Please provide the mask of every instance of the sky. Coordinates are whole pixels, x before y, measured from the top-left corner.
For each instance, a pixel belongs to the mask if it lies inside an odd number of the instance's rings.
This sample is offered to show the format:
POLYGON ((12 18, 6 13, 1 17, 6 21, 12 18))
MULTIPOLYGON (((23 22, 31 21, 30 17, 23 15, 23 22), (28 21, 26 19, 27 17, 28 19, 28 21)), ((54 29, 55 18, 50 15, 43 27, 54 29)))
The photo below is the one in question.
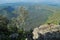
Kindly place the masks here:
POLYGON ((49 2, 56 3, 60 3, 60 0, 0 0, 0 4, 9 3, 21 2, 37 2, 35 3, 42 2, 49 2))

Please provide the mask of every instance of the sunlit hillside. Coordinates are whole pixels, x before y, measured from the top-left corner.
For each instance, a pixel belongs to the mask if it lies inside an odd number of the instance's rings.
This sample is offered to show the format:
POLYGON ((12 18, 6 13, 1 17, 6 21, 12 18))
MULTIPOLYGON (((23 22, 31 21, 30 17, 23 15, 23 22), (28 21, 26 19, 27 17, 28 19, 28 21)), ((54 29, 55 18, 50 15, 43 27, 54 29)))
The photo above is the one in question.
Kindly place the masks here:
POLYGON ((47 23, 49 23, 60 24, 60 12, 58 10, 55 14, 54 12, 53 15, 49 16, 48 21, 47 19, 47 23))

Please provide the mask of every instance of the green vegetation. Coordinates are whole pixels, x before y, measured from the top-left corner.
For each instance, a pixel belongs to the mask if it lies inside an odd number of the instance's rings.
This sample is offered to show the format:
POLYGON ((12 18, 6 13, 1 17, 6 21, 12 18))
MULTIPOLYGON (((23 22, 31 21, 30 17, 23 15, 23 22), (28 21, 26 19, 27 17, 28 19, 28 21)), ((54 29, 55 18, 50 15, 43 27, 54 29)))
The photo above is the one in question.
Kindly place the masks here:
POLYGON ((0 15, 0 34, 1 38, 0 39, 3 40, 25 40, 25 39, 29 37, 27 36, 31 36, 30 40, 32 37, 32 32, 30 31, 23 30, 25 29, 22 27, 26 27, 26 23, 28 15, 27 17, 28 13, 28 11, 23 8, 25 7, 22 7, 19 9, 18 16, 10 19, 7 19, 9 18, 5 16, 7 15, 0 15))
POLYGON ((23 4, 25 5, 21 5, 17 6, 19 5, 15 6, 10 5, 12 6, 8 5, 10 6, 6 5, 8 6, 0 6, 0 15, 1 13, 0 18, 0 32, 1 38, 0 39, 3 40, 25 40, 27 38, 29 39, 27 40, 31 39, 29 40, 33 40, 32 37, 33 39, 32 35, 33 37, 32 31, 34 30, 29 30, 34 28, 37 27, 38 27, 42 24, 46 23, 50 23, 59 24, 60 22, 60 11, 59 13, 60 9, 58 6, 45 5, 44 3, 44 5, 40 4, 42 5, 38 4, 37 5, 35 4, 31 5, 33 4, 23 4), (15 35, 15 37, 14 38, 11 36, 15 35))
POLYGON ((29 5, 27 4, 21 5, 17 6, 19 5, 14 6, 11 4, 13 6, 8 5, 10 6, 6 5, 8 6, 0 6, 0 14, 7 16, 7 18, 15 22, 13 22, 14 26, 16 24, 17 27, 20 28, 24 28, 26 31, 26 29, 30 30, 32 27, 32 29, 36 27, 41 25, 42 24, 47 23, 46 20, 47 22, 50 18, 49 17, 55 13, 58 13, 56 12, 60 10, 59 7, 60 6, 53 6, 45 4, 32 4, 34 5, 30 4, 29 5))
POLYGON ((60 12, 58 10, 56 13, 52 13, 54 14, 48 17, 47 23, 59 24, 60 22, 60 12))
MULTIPOLYGON (((31 39, 33 35, 32 34, 32 30, 30 31, 26 31, 23 29, 19 29, 16 24, 17 24, 13 19, 13 21, 6 19, 8 18, 2 15, 0 15, 0 37, 1 35, 0 40, 26 40, 24 39, 28 38, 29 35, 30 37, 29 38, 31 39), (13 24, 13 22, 14 22, 14 23, 13 24)), ((19 25, 18 24, 18 26, 19 26, 19 25)))

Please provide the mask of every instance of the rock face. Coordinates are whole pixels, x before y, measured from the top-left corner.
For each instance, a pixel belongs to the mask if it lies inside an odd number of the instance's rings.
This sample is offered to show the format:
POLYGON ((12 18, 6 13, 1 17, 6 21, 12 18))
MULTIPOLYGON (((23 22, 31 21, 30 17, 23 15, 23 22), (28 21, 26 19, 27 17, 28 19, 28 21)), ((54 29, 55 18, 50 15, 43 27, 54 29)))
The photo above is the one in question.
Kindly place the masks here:
POLYGON ((52 24, 50 25, 46 24, 44 25, 39 26, 41 27, 34 28, 33 33, 33 39, 37 39, 40 35, 39 34, 45 35, 45 34, 49 32, 50 33, 58 31, 60 31, 60 25, 56 25, 52 24))

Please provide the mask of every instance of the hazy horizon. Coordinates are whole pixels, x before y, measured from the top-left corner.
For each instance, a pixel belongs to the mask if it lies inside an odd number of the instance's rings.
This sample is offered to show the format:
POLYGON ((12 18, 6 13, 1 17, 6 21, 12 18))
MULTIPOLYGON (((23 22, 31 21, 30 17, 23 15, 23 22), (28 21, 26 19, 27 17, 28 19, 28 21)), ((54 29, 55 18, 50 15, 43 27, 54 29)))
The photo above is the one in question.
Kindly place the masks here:
POLYGON ((53 3, 60 4, 60 0, 0 0, 0 4, 11 3, 22 2, 29 2, 38 3, 42 2, 43 3, 53 3))

